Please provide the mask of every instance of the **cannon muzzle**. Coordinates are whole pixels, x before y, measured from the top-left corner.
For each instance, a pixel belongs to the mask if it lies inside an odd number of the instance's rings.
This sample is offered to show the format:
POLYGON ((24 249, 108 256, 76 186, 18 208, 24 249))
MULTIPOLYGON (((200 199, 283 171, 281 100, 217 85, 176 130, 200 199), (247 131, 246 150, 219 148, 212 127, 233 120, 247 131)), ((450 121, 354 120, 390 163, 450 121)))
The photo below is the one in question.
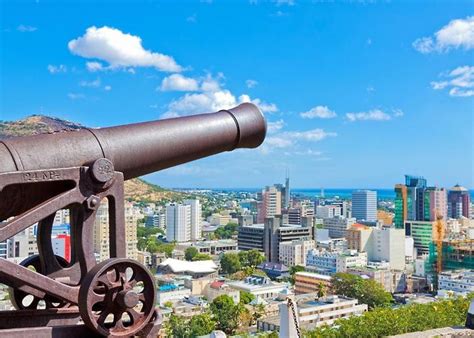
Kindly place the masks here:
POLYGON ((212 113, 98 129, 85 129, 74 131, 14 138, 0 141, 0 173, 7 172, 74 167, 91 165, 98 158, 106 158, 112 161, 116 170, 123 173, 126 180, 222 152, 242 148, 256 148, 263 142, 266 132, 266 121, 259 109, 251 103, 243 103, 237 107, 212 113))

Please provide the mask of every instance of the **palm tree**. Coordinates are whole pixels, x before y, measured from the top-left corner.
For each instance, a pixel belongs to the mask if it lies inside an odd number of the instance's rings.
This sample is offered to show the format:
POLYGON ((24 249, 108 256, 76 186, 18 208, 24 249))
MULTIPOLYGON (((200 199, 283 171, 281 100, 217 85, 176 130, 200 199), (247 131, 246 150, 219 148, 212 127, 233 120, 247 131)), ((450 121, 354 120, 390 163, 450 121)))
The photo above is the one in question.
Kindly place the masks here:
POLYGON ((318 298, 324 297, 326 295, 327 291, 327 289, 325 285, 321 283, 318 283, 317 288, 317 292, 318 298))

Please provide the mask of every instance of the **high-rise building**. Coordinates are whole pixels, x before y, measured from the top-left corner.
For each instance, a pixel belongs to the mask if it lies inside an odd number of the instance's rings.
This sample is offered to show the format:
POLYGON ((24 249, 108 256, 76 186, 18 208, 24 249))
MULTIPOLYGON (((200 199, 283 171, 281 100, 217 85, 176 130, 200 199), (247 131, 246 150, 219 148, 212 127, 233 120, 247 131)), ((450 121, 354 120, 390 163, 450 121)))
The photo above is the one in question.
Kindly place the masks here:
MULTIPOLYGON (((102 261, 110 257, 110 247, 109 210, 108 203, 104 200, 101 204, 97 212, 95 221, 94 222, 93 241, 94 251, 99 261, 102 261)), ((137 223, 139 219, 143 218, 143 217, 139 209, 130 202, 125 201, 125 230, 126 252, 126 257, 133 259, 137 259, 137 223)))
POLYGON ((238 250, 248 250, 255 249, 264 253, 268 262, 278 262, 279 258, 279 245, 283 242, 290 242, 294 240, 298 240, 311 237, 311 228, 309 227, 293 226, 282 222, 281 216, 266 218, 264 224, 256 224, 244 226, 240 226, 238 229, 238 250))
POLYGON ((166 219, 167 223, 166 232, 166 237, 168 242, 176 241, 177 242, 186 242, 191 240, 191 205, 186 205, 171 203, 166 206, 166 219))
POLYGON ((469 191, 465 188, 459 185, 456 185, 448 191, 448 217, 457 219, 463 216, 469 219, 470 209, 470 198, 469 191))
POLYGON ((395 206, 395 211, 394 222, 395 228, 402 229, 404 228, 405 221, 407 220, 408 207, 407 202, 407 187, 402 184, 395 184, 395 198, 394 202, 395 206))
POLYGON ((202 237, 202 208, 199 200, 185 200, 183 204, 190 205, 191 209, 190 211, 191 233, 191 240, 194 241, 200 240, 202 237))
POLYGON ((340 206, 334 205, 325 205, 323 206, 319 205, 321 206, 316 206, 316 217, 321 218, 331 218, 339 216, 344 216, 342 213, 342 209, 340 206))
POLYGON ((363 220, 372 222, 377 220, 377 195, 376 191, 364 190, 357 190, 352 193, 352 216, 358 220, 363 220))
POLYGON ((447 196, 446 189, 433 187, 429 187, 424 190, 423 211, 424 221, 434 221, 440 218, 444 220, 448 219, 447 218, 447 196))
POLYGON ((405 184, 407 188, 407 220, 424 220, 424 216, 423 199, 424 191, 427 186, 427 182, 425 178, 420 176, 405 175, 405 184))
POLYGON ((426 255, 429 254, 430 244, 431 246, 433 242, 434 222, 428 221, 407 221, 405 225, 405 234, 412 237, 414 242, 414 246, 416 250, 418 256, 426 255))
POLYGON ((281 185, 276 185, 274 186, 269 186, 265 187, 261 194, 261 202, 262 202, 259 206, 257 221, 259 223, 263 223, 265 218, 272 217, 277 215, 281 215, 282 207, 282 198, 281 185))

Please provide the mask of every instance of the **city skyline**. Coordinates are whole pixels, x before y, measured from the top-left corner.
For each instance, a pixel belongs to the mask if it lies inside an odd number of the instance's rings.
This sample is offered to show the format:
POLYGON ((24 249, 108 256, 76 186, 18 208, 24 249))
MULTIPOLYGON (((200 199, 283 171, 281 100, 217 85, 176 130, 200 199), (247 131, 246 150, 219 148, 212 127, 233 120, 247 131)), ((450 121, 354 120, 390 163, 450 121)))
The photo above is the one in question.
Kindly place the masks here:
POLYGON ((114 5, 97 4, 92 12, 88 4, 63 5, 58 3, 35 1, 19 4, 2 2, 1 39, 1 84, 0 120, 16 120, 32 114, 45 114, 71 120, 94 128, 218 110, 249 100, 259 105, 268 120, 268 134, 265 143, 258 150, 240 150, 191 163, 146 176, 149 181, 167 187, 258 187, 284 181, 285 170, 290 170, 291 186, 305 188, 353 188, 390 189, 408 173, 425 176, 433 186, 449 188, 457 184, 474 189, 473 107, 474 67, 472 63, 474 43, 474 8, 471 2, 421 4, 382 1, 372 3, 360 2, 308 3, 293 1, 223 3, 215 1, 180 4, 158 2, 114 5))

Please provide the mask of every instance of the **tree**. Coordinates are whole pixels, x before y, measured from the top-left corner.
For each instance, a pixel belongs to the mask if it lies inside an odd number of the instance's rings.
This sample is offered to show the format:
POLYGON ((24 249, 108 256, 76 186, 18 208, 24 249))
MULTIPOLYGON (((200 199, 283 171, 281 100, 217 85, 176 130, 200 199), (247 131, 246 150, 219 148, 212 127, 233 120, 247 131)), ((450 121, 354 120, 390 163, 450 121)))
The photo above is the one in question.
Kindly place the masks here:
POLYGON ((259 265, 265 261, 265 256, 257 250, 256 249, 252 249, 247 252, 247 256, 248 262, 250 266, 255 267, 259 265))
POLYGON ((195 261, 201 261, 208 260, 212 260, 212 257, 208 254, 202 253, 198 253, 198 254, 194 256, 192 260, 195 261))
POLYGON ((370 309, 377 307, 390 305, 393 301, 393 297, 390 293, 385 291, 381 284, 371 279, 366 280, 357 275, 354 275, 346 273, 336 273, 331 280, 332 291, 336 294, 358 299, 359 303, 367 304, 370 309))
POLYGON ((241 265, 238 254, 234 253, 226 253, 222 255, 221 262, 221 267, 222 271, 226 274, 231 274, 241 270, 241 265))
POLYGON ((190 333, 191 337, 201 336, 210 334, 211 332, 215 330, 216 326, 216 321, 212 317, 210 313, 204 311, 204 313, 196 315, 192 317, 189 323, 190 333))
POLYGON ((291 266, 289 269, 290 279, 290 283, 293 284, 295 283, 294 274, 295 276, 296 272, 304 271, 305 270, 304 266, 296 265, 295 266, 291 266))
POLYGON ((189 337, 189 327, 187 321, 183 320, 183 318, 175 315, 176 314, 171 314, 168 321, 165 324, 165 331, 167 332, 167 336, 173 337, 176 338, 185 338, 189 337))
POLYGON ((239 325, 239 321, 241 309, 238 305, 235 305, 233 300, 230 296, 226 295, 222 295, 215 298, 211 304, 210 309, 214 317, 217 321, 217 328, 223 331, 227 334, 233 334, 239 325))
POLYGON ((376 308, 361 315, 337 320, 332 327, 325 325, 305 334, 306 337, 312 338, 329 337, 339 338, 346 337, 382 337, 391 336, 432 329, 443 327, 464 326, 469 305, 472 298, 474 298, 474 293, 472 293, 465 298, 461 297, 453 299, 442 300, 433 302, 426 304, 413 304, 396 308, 382 307, 376 308))
POLYGON ((240 302, 244 304, 248 304, 255 299, 255 296, 252 294, 246 291, 240 291, 240 302))
POLYGON ((188 261, 192 261, 193 259, 199 252, 195 247, 189 246, 191 247, 186 248, 185 253, 185 259, 188 261))
POLYGON ((318 283, 317 288, 317 294, 319 298, 325 296, 327 292, 327 290, 326 286, 322 283, 318 283))

